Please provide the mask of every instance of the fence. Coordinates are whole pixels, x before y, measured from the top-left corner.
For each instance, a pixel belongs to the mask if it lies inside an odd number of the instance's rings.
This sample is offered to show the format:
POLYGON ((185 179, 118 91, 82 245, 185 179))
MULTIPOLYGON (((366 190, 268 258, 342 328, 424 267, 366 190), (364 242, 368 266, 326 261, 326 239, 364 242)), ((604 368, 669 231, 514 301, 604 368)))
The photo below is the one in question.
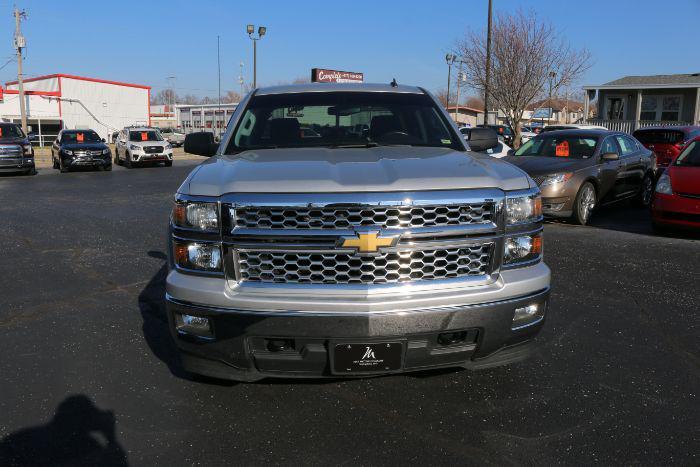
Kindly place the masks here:
POLYGON ((690 125, 693 123, 677 121, 649 121, 645 120, 641 121, 629 120, 613 120, 593 119, 589 119, 586 124, 593 125, 597 125, 602 126, 612 131, 619 131, 628 133, 632 133, 636 129, 653 126, 679 126, 690 125))

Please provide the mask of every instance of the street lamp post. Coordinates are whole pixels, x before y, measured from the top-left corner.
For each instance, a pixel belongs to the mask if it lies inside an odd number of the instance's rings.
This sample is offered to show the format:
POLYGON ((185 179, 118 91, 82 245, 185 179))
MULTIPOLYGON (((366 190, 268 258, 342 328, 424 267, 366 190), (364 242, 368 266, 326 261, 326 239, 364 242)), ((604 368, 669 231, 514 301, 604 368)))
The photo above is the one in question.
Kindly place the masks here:
POLYGON ((257 41, 261 39, 265 35, 266 31, 266 27, 262 26, 259 26, 257 32, 257 37, 254 36, 255 26, 251 24, 247 24, 247 32, 250 38, 253 42, 254 55, 253 74, 253 88, 257 88, 257 41))
POLYGON ((448 66, 448 73, 447 90, 446 107, 449 114, 450 87, 451 81, 451 68, 455 61, 457 57, 453 54, 448 53, 445 57, 446 62, 448 66))

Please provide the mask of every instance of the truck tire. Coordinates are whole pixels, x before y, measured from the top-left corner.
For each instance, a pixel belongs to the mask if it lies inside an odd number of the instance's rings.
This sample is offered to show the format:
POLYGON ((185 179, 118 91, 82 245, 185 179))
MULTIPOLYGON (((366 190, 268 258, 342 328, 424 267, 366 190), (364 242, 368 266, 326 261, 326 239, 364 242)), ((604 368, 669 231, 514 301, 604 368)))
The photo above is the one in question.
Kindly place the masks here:
POLYGON ((595 188, 591 182, 585 182, 580 188, 577 194, 574 202, 572 220, 579 225, 586 225, 596 204, 596 193, 595 188))

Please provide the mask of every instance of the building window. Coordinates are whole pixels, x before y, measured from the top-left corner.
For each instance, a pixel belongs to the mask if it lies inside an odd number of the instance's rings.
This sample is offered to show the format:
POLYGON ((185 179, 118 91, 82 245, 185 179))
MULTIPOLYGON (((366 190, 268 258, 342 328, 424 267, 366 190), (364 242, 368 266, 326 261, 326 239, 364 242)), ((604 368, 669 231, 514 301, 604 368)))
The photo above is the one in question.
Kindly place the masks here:
POLYGON ((655 96, 649 95, 642 96, 642 103, 641 107, 640 120, 663 121, 679 121, 681 109, 682 100, 680 95, 655 96))

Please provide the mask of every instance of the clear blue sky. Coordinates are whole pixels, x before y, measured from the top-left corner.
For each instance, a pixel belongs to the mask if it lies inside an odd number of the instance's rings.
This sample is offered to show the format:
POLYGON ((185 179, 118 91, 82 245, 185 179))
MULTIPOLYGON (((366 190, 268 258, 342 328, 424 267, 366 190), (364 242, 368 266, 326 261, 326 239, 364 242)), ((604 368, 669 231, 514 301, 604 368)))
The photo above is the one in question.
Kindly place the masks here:
MULTIPOLYGON (((356 0, 345 2, 330 0, 279 1, 275 0, 223 1, 146 0, 96 1, 16 0, 19 7, 26 9, 30 17, 22 24, 28 45, 24 74, 28 76, 61 72, 152 85, 155 92, 167 86, 166 77, 174 74, 179 94, 217 95, 216 35, 221 35, 222 90, 238 90, 239 61, 245 62, 245 78, 252 82, 252 46, 244 31, 247 23, 267 25, 268 33, 259 44, 258 84, 272 84, 309 76, 312 66, 364 72, 367 82, 388 82, 394 77, 401 83, 421 85, 434 90, 446 85, 445 53, 468 28, 484 28, 487 0, 431 1, 356 0)), ((556 25, 575 47, 587 47, 593 54, 594 64, 583 80, 586 84, 597 84, 630 74, 648 74, 700 72, 700 50, 697 39, 700 0, 585 0, 494 0, 494 10, 536 9, 539 15, 556 25)), ((0 5, 3 14, 0 58, 4 64, 12 55, 12 3, 3 1, 0 5)), ((17 78, 15 62, 0 70, 1 82, 17 78)))

